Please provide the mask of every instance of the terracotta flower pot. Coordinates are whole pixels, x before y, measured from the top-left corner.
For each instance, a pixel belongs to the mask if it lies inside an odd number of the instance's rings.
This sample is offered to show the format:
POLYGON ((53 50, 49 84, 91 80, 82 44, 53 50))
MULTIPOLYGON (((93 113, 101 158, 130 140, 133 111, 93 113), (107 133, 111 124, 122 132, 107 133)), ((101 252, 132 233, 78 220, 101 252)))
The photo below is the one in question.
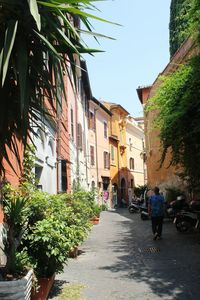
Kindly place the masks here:
POLYGON ((55 274, 54 273, 51 277, 47 278, 39 278, 38 281, 39 289, 38 287, 37 291, 33 290, 32 289, 31 300, 45 300, 47 299, 54 282, 55 276, 55 274))
POLYGON ((72 258, 76 258, 78 255, 78 247, 74 247, 74 249, 69 252, 69 257, 72 258))
POLYGON ((90 221, 91 223, 91 224, 95 225, 99 224, 99 222, 100 218, 98 217, 93 217, 93 219, 92 217, 90 221))

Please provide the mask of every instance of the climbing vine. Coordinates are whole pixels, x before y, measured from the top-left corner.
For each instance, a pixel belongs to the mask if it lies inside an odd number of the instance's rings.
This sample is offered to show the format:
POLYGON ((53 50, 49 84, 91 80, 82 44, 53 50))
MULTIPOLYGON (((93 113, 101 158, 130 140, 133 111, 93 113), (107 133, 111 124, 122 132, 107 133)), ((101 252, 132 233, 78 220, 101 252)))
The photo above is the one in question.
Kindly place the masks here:
POLYGON ((170 32, 170 56, 172 57, 176 51, 181 45, 184 41, 189 35, 190 21, 190 12, 192 8, 192 2, 187 0, 173 0, 171 1, 170 10, 170 22, 169 26, 170 32))
MULTIPOLYGON (((154 97, 149 100, 146 108, 146 112, 154 110, 158 112, 155 120, 153 126, 159 128, 161 145, 161 155, 160 166, 162 166, 168 152, 171 152, 171 158, 170 165, 179 166, 182 171, 179 175, 186 180, 193 190, 200 186, 200 54, 198 54, 178 68, 175 72, 170 75, 159 77, 161 83, 154 97)), ((173 55, 185 38, 190 36, 196 44, 197 50, 200 46, 200 0, 172 0, 170 9, 170 54, 173 55)))
POLYGON ((151 98, 146 108, 146 112, 153 110, 158 110, 158 114, 154 122, 154 126, 158 127, 160 131, 160 136, 162 148, 161 165, 163 164, 167 152, 171 151, 172 154, 170 164, 182 166, 183 171, 182 176, 188 180, 192 188, 194 188, 200 184, 200 78, 199 74, 200 66, 200 55, 199 55, 192 58, 187 64, 180 66, 176 72, 168 76, 159 78, 162 82, 155 96, 151 98))

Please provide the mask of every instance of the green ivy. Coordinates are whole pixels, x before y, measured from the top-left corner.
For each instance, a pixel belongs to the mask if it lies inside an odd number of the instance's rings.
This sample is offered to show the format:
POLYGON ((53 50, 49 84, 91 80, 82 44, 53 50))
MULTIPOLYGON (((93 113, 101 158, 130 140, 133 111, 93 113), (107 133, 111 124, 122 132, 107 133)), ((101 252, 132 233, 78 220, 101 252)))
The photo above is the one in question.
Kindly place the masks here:
POLYGON ((170 22, 169 26, 170 32, 170 56, 172 57, 176 51, 181 45, 188 36, 189 35, 190 21, 190 13, 192 5, 192 1, 186 0, 173 0, 171 1, 170 12, 170 22))
POLYGON ((181 176, 187 179, 193 189, 198 186, 200 182, 200 112, 200 78, 199 74, 200 66, 200 55, 199 55, 192 58, 187 64, 180 66, 178 70, 169 76, 159 78, 162 82, 155 96, 151 98, 146 109, 146 113, 150 110, 157 110, 158 112, 157 116, 154 122, 155 127, 159 128, 160 132, 161 147, 162 155, 160 163, 163 164, 168 150, 172 153, 170 164, 172 165, 179 166, 183 169, 181 176))

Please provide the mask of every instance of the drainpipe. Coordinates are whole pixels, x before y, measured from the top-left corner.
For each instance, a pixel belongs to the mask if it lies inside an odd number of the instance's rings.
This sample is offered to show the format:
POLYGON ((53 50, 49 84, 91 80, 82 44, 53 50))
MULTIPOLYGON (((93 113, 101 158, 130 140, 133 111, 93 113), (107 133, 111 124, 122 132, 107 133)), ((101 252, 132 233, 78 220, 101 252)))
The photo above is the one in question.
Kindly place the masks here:
POLYGON ((97 133, 96 118, 96 111, 99 109, 95 108, 94 110, 95 126, 95 139, 96 155, 96 170, 97 180, 98 194, 99 196, 99 183, 98 185, 99 181, 99 176, 98 161, 98 156, 97 141, 97 133))
POLYGON ((119 155, 119 142, 118 140, 117 149, 117 153, 118 167, 118 192, 117 199, 118 197, 117 201, 118 199, 118 204, 120 204, 119 198, 121 195, 121 190, 120 185, 121 187, 120 182, 120 170, 119 155))
POLYGON ((87 147, 86 142, 87 144, 86 133, 85 135, 86 131, 85 117, 86 107, 86 99, 84 96, 84 102, 83 117, 83 121, 84 137, 84 150, 85 162, 86 172, 86 176, 87 190, 88 188, 88 164, 87 159, 88 155, 87 151, 87 147))
POLYGON ((57 193, 61 192, 61 136, 60 131, 61 131, 60 127, 61 121, 61 113, 58 107, 57 127, 57 148, 56 146, 57 152, 57 193))

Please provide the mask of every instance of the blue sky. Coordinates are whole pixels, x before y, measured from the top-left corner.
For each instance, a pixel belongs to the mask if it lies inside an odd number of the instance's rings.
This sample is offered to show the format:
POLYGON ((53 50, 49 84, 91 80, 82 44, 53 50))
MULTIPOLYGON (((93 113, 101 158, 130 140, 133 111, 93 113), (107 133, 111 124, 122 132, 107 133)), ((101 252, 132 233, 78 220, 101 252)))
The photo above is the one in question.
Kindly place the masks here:
POLYGON ((170 0, 106 0, 108 1, 97 2, 96 7, 101 11, 93 13, 94 14, 111 21, 121 24, 123 26, 117 26, 91 20, 93 26, 95 31, 115 38, 115 41, 107 39, 99 39, 100 46, 93 38, 82 38, 86 41, 88 46, 100 49, 107 52, 97 54, 93 57, 86 55, 85 57, 87 64, 92 92, 95 98, 117 103, 123 106, 133 116, 142 116, 142 107, 137 96, 136 90, 138 86, 148 85, 151 84, 169 61, 169 26, 170 0))

